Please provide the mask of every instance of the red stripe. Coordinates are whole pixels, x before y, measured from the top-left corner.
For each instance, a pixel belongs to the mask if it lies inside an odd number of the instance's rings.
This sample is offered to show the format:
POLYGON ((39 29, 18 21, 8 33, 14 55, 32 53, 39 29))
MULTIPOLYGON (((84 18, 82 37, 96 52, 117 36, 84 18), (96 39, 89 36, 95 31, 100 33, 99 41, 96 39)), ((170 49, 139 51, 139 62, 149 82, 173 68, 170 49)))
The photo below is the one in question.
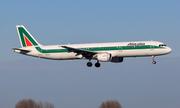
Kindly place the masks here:
POLYGON ((24 36, 24 37, 26 44, 27 48, 29 46, 33 46, 33 44, 28 40, 26 36, 24 36))

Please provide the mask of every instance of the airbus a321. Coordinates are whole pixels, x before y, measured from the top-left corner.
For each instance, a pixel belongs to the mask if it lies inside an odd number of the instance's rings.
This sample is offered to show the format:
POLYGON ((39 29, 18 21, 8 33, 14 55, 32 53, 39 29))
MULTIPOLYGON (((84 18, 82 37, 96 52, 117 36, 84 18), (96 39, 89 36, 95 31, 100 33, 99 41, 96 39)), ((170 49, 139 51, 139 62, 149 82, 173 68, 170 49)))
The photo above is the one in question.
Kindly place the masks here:
POLYGON ((95 67, 100 67, 100 61, 103 62, 108 62, 119 63, 123 62, 123 58, 126 57, 138 57, 151 56, 153 61, 154 62, 151 63, 156 64, 155 57, 156 56, 164 55, 169 53, 172 51, 170 47, 166 46, 164 43, 155 41, 147 41, 127 42, 122 42, 106 43, 102 43, 82 44, 77 44, 57 45, 51 45, 45 46, 38 43, 35 39, 27 30, 23 25, 18 25, 16 26, 20 41, 22 47, 20 48, 13 48, 14 52, 30 56, 34 56, 35 57, 48 59, 61 60, 67 60, 82 59, 86 59, 88 60, 87 65, 89 67, 93 66, 91 60, 93 59, 98 61, 95 63, 95 67))

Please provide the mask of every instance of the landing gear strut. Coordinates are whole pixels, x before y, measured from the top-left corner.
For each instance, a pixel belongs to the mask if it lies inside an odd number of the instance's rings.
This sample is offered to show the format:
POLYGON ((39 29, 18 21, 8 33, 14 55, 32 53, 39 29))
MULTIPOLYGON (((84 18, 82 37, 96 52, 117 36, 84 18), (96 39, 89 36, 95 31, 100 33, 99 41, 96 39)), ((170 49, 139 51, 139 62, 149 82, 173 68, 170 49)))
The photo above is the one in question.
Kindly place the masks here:
POLYGON ((91 59, 93 58, 89 57, 89 62, 87 64, 88 67, 91 67, 92 66, 91 59))
POLYGON ((95 62, 95 67, 100 67, 100 64, 98 60, 96 64, 95 62))
POLYGON ((153 62, 151 63, 156 64, 155 57, 156 56, 152 56, 153 62))

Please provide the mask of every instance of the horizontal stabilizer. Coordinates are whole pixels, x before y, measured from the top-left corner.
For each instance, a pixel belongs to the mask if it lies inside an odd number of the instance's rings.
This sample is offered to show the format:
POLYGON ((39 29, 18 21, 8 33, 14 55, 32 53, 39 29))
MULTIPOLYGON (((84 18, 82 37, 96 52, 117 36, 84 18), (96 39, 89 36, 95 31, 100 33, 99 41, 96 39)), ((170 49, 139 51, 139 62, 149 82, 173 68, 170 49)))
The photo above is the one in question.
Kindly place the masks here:
POLYGON ((29 53, 30 51, 31 50, 27 50, 16 48, 12 48, 14 51, 15 52, 23 54, 29 53))

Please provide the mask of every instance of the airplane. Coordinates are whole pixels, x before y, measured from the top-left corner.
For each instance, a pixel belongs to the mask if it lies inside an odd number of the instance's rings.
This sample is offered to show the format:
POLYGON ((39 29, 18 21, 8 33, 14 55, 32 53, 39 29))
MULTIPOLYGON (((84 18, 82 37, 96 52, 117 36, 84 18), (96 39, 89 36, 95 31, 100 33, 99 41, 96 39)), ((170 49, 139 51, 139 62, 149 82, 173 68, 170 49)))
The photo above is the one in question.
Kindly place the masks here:
POLYGON ((93 65, 91 61, 93 59, 98 61, 95 63, 95 67, 100 67, 100 61, 103 62, 108 62, 119 63, 123 62, 124 58, 127 57, 138 57, 151 56, 153 60, 152 64, 156 64, 155 57, 156 56, 164 55, 170 53, 171 53, 172 49, 165 44, 161 42, 155 41, 147 41, 127 42, 123 42, 103 43, 99 43, 81 44, 77 44, 57 45, 53 45, 45 46, 38 43, 35 39, 27 30, 23 25, 18 25, 16 26, 20 41, 21 45, 21 48, 11 48, 15 51, 13 52, 19 53, 25 55, 48 59, 59 60, 68 60, 81 59, 85 59, 90 60, 87 62, 87 66, 90 67, 93 65))

